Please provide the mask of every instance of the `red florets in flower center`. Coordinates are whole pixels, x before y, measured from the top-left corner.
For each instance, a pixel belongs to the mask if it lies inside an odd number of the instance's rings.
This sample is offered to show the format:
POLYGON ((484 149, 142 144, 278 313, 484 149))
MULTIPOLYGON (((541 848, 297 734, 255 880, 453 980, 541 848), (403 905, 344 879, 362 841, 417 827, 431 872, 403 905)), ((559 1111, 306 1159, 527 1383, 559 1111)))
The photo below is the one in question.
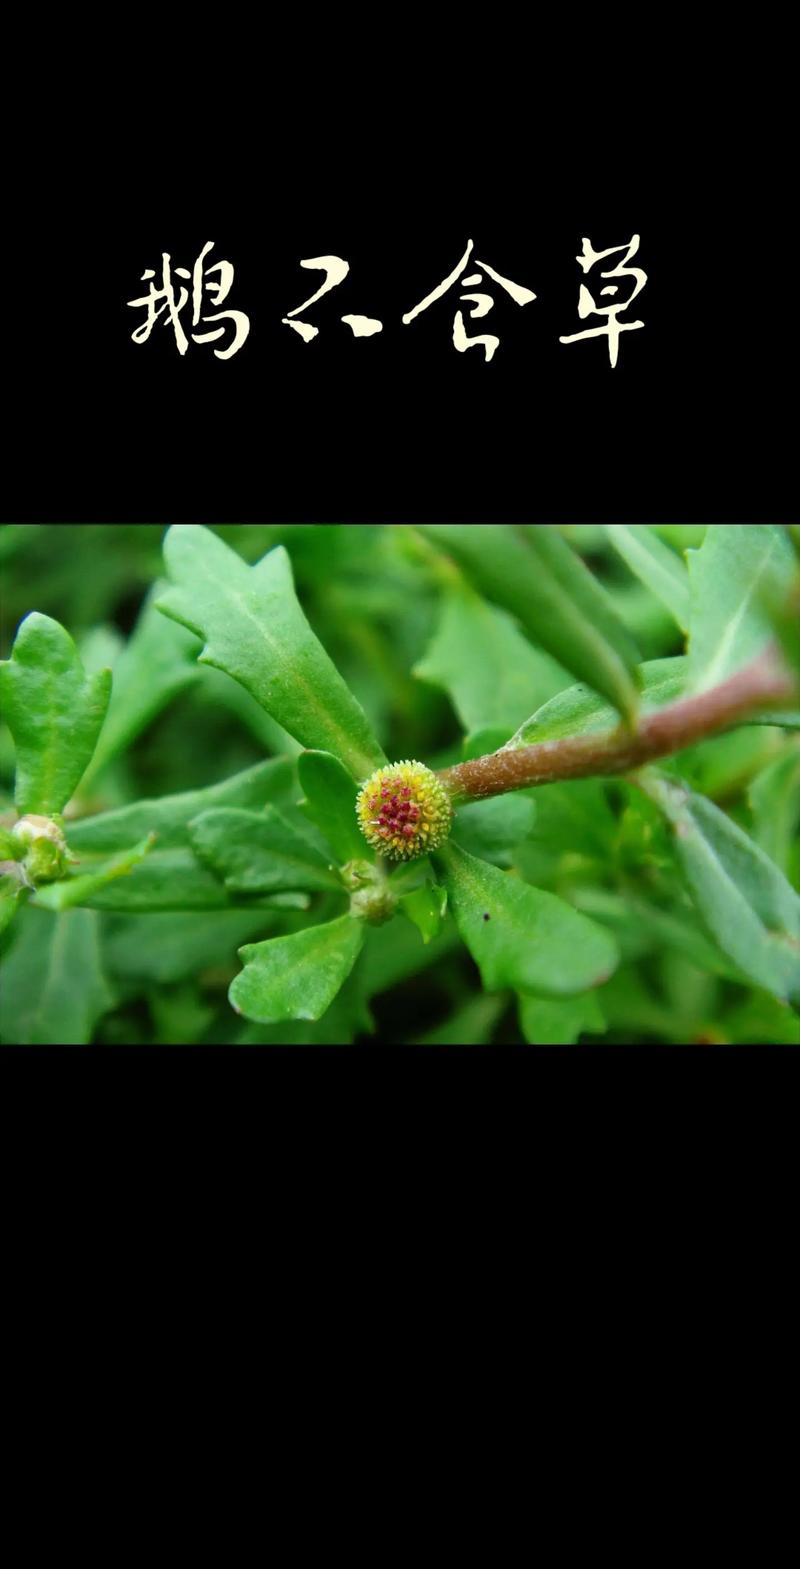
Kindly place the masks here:
MULTIPOLYGON (((396 793, 392 793, 390 787, 384 785, 381 790, 381 801, 377 819, 377 829, 381 837, 387 838, 396 833, 402 833, 404 837, 409 839, 414 836, 421 811, 419 804, 413 799, 411 789, 405 786, 396 793)), ((370 805, 374 810, 379 807, 378 796, 371 796, 370 805)))
POLYGON ((405 860, 428 853, 437 848, 449 831, 452 815, 449 797, 433 773, 422 764, 406 760, 378 770, 365 782, 357 798, 356 811, 360 827, 368 843, 390 860, 405 860))

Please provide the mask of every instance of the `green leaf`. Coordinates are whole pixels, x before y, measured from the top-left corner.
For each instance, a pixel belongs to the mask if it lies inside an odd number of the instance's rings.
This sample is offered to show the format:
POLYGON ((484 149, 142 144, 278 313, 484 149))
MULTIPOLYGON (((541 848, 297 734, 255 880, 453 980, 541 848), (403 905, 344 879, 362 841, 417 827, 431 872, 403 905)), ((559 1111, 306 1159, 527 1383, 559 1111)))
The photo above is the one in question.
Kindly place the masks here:
POLYGON ((505 743, 508 737, 508 727, 488 726, 471 732, 463 737, 461 751, 461 760, 465 761, 474 759, 491 753, 501 748, 505 743))
POLYGON ((798 833, 800 829, 800 740, 794 742, 761 772, 750 786, 749 797, 753 812, 753 837, 760 847, 788 877, 792 874, 793 864, 798 862, 798 833))
POLYGON ((148 595, 130 638, 114 664, 111 700, 98 744, 83 784, 94 778, 108 761, 126 748, 178 694, 198 678, 197 639, 180 626, 166 619, 156 608, 154 601, 167 585, 157 582, 148 595))
POLYGON ((732 1044, 771 1044, 800 1045, 800 1017, 786 1004, 762 992, 753 992, 743 1001, 737 1004, 723 1017, 721 1027, 727 1040, 732 1044))
POLYGON ((754 984, 786 1000, 800 996, 800 898, 766 854, 728 817, 711 802, 651 771, 640 774, 641 785, 660 807, 672 829, 675 852, 699 912, 720 948, 754 984))
POLYGON ((601 984, 615 968, 619 957, 616 943, 606 931, 553 894, 540 890, 473 857, 450 841, 435 854, 445 867, 445 884, 458 930, 479 968, 485 986, 490 992, 507 987, 554 996, 570 995, 601 984))
POLYGON ((750 723, 772 725, 795 730, 800 728, 800 709, 792 710, 765 710, 761 713, 752 715, 748 718, 750 723))
POLYGON ((502 728, 504 740, 533 705, 540 704, 568 683, 569 676, 549 655, 533 647, 521 633, 509 614, 484 600, 464 583, 445 593, 438 628, 422 660, 413 668, 413 675, 446 691, 465 730, 476 730, 491 725, 502 728))
MULTIPOLYGON (((302 751, 300 743, 272 718, 248 691, 221 670, 197 664, 196 669, 198 677, 198 694, 201 700, 207 700, 230 712, 259 743, 261 749, 269 755, 295 757, 302 751)), ((171 624, 162 616, 166 625, 171 624)))
POLYGON ((0 864, 0 936, 7 930, 18 911, 28 899, 31 889, 26 880, 26 874, 17 863, 4 862, 0 864))
POLYGON ((236 1045, 343 1045, 352 1043, 356 1035, 374 1033, 374 1023, 362 994, 359 975, 360 967, 358 961, 352 972, 322 1017, 318 1021, 294 1019, 272 1024, 250 1023, 239 1027, 235 1040, 236 1045))
POLYGON ((258 764, 220 783, 207 788, 141 801, 126 807, 78 820, 67 825, 67 837, 70 848, 81 854, 106 854, 129 848, 150 833, 156 833, 158 851, 189 846, 188 824, 203 812, 218 807, 234 807, 257 810, 268 802, 281 805, 290 801, 293 792, 294 766, 292 759, 276 758, 258 764))
POLYGON ((687 549, 698 548, 702 543, 709 525, 705 524, 652 524, 652 530, 674 547, 678 551, 685 553, 687 549))
POLYGON ((165 1045, 182 1045, 200 1043, 213 1024, 216 1012, 202 997, 194 986, 189 983, 179 987, 170 987, 166 989, 150 988, 147 999, 158 1043, 165 1045))
POLYGON ((246 967, 231 985, 228 996, 235 1010, 249 1019, 264 1023, 274 1023, 291 1019, 317 1020, 323 1016, 353 968, 364 941, 364 926, 345 914, 335 920, 292 934, 244 946, 239 953, 246 967))
POLYGON ((587 779, 538 786, 535 793, 536 815, 530 834, 514 848, 513 863, 531 883, 538 885, 560 875, 567 866, 608 862, 612 859, 615 819, 610 809, 603 780, 587 779))
POLYGON ((489 1044, 495 1029, 506 1007, 505 998, 496 996, 476 995, 452 1013, 446 1021, 418 1037, 414 1044, 422 1046, 446 1046, 451 1045, 464 1046, 489 1044))
POLYGON ((400 897, 398 902, 401 910, 418 929, 425 945, 438 936, 445 913, 447 901, 446 889, 437 885, 428 884, 400 897))
POLYGON ((645 525, 632 525, 611 524, 604 526, 612 544, 631 570, 669 611, 682 631, 689 630, 690 598, 688 573, 686 567, 676 553, 666 545, 645 525))
POLYGON ((72 910, 54 915, 30 907, 21 912, 10 951, 4 960, 2 995, 0 1002, 0 1036, 6 1044, 31 1045, 81 1045, 90 1042, 97 1020, 115 1005, 102 967, 97 915, 85 910, 72 910))
POLYGON ((780 729, 762 724, 755 725, 743 724, 722 734, 708 738, 682 750, 672 758, 664 759, 660 765, 663 771, 673 774, 697 792, 715 799, 725 800, 735 797, 749 782, 778 752, 785 739, 780 729))
POLYGON ((603 1034, 607 1030, 606 1022, 596 993, 588 992, 567 999, 555 1000, 529 995, 519 995, 519 1017, 521 1030, 526 1041, 533 1045, 573 1045, 582 1033, 603 1034))
MULTIPOLYGON (((147 835, 155 834, 157 844, 144 863, 135 867, 123 881, 97 890, 87 901, 93 908, 125 912, 226 910, 243 900, 196 858, 190 846, 189 824, 208 810, 228 807, 254 810, 274 801, 286 806, 296 791, 294 761, 279 757, 260 764, 207 789, 158 798, 80 820, 67 826, 68 845, 80 856, 82 870, 96 872, 104 870, 99 858, 129 849, 147 835)), ((258 898, 259 907, 271 905, 278 896, 283 904, 290 898, 295 906, 308 904, 305 894, 287 894, 258 898)))
POLYGON ((363 712, 310 627, 295 594, 289 557, 281 545, 272 550, 251 568, 208 529, 193 525, 174 525, 167 533, 164 548, 169 577, 177 585, 158 601, 159 608, 205 641, 200 661, 223 670, 245 687, 267 712, 306 747, 327 750, 338 756, 359 780, 387 761, 363 712))
POLYGON ((420 943, 418 930, 414 930, 410 923, 395 921, 367 929, 364 951, 359 967, 365 997, 371 997, 385 992, 429 968, 439 965, 450 955, 461 950, 461 943, 454 924, 447 914, 437 936, 433 937, 424 946, 420 943))
MULTIPOLYGON (((156 846, 142 863, 134 866, 127 876, 103 885, 85 895, 86 907, 125 913, 141 913, 163 911, 197 911, 226 910, 239 906, 307 908, 309 895, 299 891, 247 896, 232 891, 210 870, 201 864, 189 848, 160 849, 156 846)), ((102 872, 105 868, 100 864, 92 869, 102 872)))
MULTIPOLYGON (((508 741, 503 749, 514 749, 541 742, 614 729, 618 723, 617 710, 584 685, 579 683, 558 694, 534 713, 508 741)), ((685 690, 687 663, 685 655, 647 662, 638 667, 638 675, 641 682, 642 710, 647 713, 678 700, 685 690)))
POLYGON ((635 966, 627 964, 622 966, 602 989, 600 1000, 609 1031, 615 1034, 620 1031, 633 1037, 632 1043, 640 1044, 643 1035, 669 1042, 674 1039, 673 1021, 666 1010, 662 996, 657 1000, 635 966))
POLYGON ((689 641, 689 690, 700 692, 723 681, 760 653, 773 636, 764 596, 791 570, 793 555, 787 532, 778 524, 742 525, 709 525, 701 549, 687 553, 691 593, 691 621, 689 641))
POLYGON ((81 874, 40 887, 36 893, 36 905, 55 911, 60 911, 89 904, 93 897, 121 877, 127 876, 150 852, 154 843, 154 836, 150 835, 131 849, 121 853, 101 869, 94 872, 81 874))
POLYGON ((272 805, 266 805, 260 813, 233 808, 217 808, 201 814, 189 824, 189 838, 196 856, 216 874, 232 893, 265 893, 288 889, 308 890, 331 889, 342 891, 338 877, 318 851, 294 830, 290 821, 272 805))
POLYGON ((301 808, 327 839, 339 863, 344 864, 352 859, 373 860, 373 854, 360 832, 356 815, 357 788, 352 777, 335 756, 327 752, 315 750, 301 753, 297 765, 299 783, 307 798, 301 804, 301 808))
POLYGON ((622 896, 594 887, 588 886, 573 890, 572 898, 577 907, 612 931, 626 957, 638 957, 645 953, 671 951, 701 967, 711 974, 746 985, 746 977, 706 936, 690 908, 676 907, 664 909, 627 892, 622 896))
POLYGON ((452 554, 482 592, 516 616, 531 638, 568 670, 606 697, 629 720, 635 716, 638 699, 635 670, 640 655, 631 636, 618 616, 605 590, 553 526, 546 525, 526 526, 524 535, 508 525, 420 525, 421 532, 452 554))
POLYGON ((138 980, 164 984, 180 981, 209 969, 229 968, 232 975, 236 969, 235 955, 244 941, 266 937, 283 917, 272 911, 259 909, 175 913, 171 912, 104 916, 103 953, 109 973, 128 982, 138 980))
POLYGON ((503 864, 511 864, 507 853, 530 834, 536 817, 536 803, 530 795, 510 793, 505 795, 468 803, 457 809, 454 832, 457 842, 472 854, 503 864))
POLYGON ((20 813, 59 814, 71 798, 93 754, 109 702, 112 676, 107 669, 87 677, 72 638, 57 621, 33 611, 21 623, 8 661, 0 662, 0 701, 16 745, 16 777, 15 800, 20 813))

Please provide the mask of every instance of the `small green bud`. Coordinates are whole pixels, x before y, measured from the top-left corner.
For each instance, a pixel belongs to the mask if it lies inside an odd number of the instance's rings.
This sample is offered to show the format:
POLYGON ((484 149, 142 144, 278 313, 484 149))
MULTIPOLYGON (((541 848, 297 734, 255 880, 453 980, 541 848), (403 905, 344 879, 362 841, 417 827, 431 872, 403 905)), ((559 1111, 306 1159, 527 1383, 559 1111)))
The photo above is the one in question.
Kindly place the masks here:
POLYGON ((62 829, 58 821, 36 814, 28 814, 20 819, 13 827, 12 836, 17 845, 16 858, 22 860, 27 873, 35 885, 58 880, 67 875, 70 865, 75 859, 69 852, 62 829))
POLYGON ((351 892, 350 913, 354 918, 363 920, 372 925, 381 925, 393 918, 397 908, 397 897, 389 885, 382 868, 367 861, 351 860, 339 869, 344 886, 351 892))

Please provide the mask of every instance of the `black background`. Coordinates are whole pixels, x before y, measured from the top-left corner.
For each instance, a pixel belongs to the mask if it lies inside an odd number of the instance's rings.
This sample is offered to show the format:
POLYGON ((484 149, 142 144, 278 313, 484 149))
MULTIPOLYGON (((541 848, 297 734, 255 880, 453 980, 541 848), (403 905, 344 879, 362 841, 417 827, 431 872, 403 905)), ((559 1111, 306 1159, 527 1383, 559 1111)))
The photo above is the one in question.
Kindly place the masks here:
POLYGON ((306 90, 287 58, 283 98, 243 87, 241 105, 180 83, 167 113, 148 76, 118 99, 115 80, 96 82, 88 114, 73 104, 39 151, 17 160, 16 241, 23 259, 7 318, 6 516, 23 521, 611 521, 764 521, 795 516, 792 287, 795 224, 787 148, 778 128, 765 138, 758 110, 742 99, 722 130, 718 112, 689 117, 679 90, 666 108, 630 103, 593 112, 567 95, 534 113, 487 67, 492 99, 480 90, 482 75, 458 85, 412 74, 405 92, 384 103, 373 73, 334 81, 322 101, 306 90), (248 312, 251 337, 230 362, 191 342, 184 357, 161 321, 143 346, 130 341, 144 314, 125 303, 146 291, 144 267, 159 269, 162 250, 189 269, 207 239, 236 269, 228 305, 248 312), (625 243, 637 231, 648 283, 634 304, 645 328, 621 336, 618 365, 611 369, 605 338, 562 346, 558 337, 598 323, 577 319, 581 236, 600 249, 625 243), (406 327, 400 318, 455 267, 469 239, 496 271, 535 290, 538 299, 521 309, 494 285, 495 309, 468 332, 495 331, 502 341, 490 364, 478 348, 457 354, 451 340, 457 288, 406 327), (308 345, 280 321, 323 281, 298 263, 325 252, 343 256, 351 266, 346 282, 306 314, 320 334, 308 345), (384 331, 358 341, 338 318, 348 311, 379 317, 384 331))

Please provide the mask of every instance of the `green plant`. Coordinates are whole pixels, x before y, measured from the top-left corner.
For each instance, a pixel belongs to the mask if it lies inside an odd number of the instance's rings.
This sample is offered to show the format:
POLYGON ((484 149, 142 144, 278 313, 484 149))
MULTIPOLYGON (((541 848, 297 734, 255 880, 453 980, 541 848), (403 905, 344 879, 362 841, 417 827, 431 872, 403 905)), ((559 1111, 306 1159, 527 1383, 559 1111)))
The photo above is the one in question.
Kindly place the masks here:
POLYGON ((46 612, 25 613, 0 673, 0 772, 8 790, 0 813, 1 1037, 6 1042, 380 1043, 800 1041, 800 568, 794 531, 779 525, 574 526, 173 526, 163 539, 166 580, 157 582, 154 530, 5 526, 0 551, 15 619, 26 611, 33 562, 46 612), (140 603, 130 636, 122 637, 130 585, 140 603), (69 560, 55 541, 49 576, 48 536, 71 535, 69 560), (48 613, 59 607, 71 633, 48 613))

